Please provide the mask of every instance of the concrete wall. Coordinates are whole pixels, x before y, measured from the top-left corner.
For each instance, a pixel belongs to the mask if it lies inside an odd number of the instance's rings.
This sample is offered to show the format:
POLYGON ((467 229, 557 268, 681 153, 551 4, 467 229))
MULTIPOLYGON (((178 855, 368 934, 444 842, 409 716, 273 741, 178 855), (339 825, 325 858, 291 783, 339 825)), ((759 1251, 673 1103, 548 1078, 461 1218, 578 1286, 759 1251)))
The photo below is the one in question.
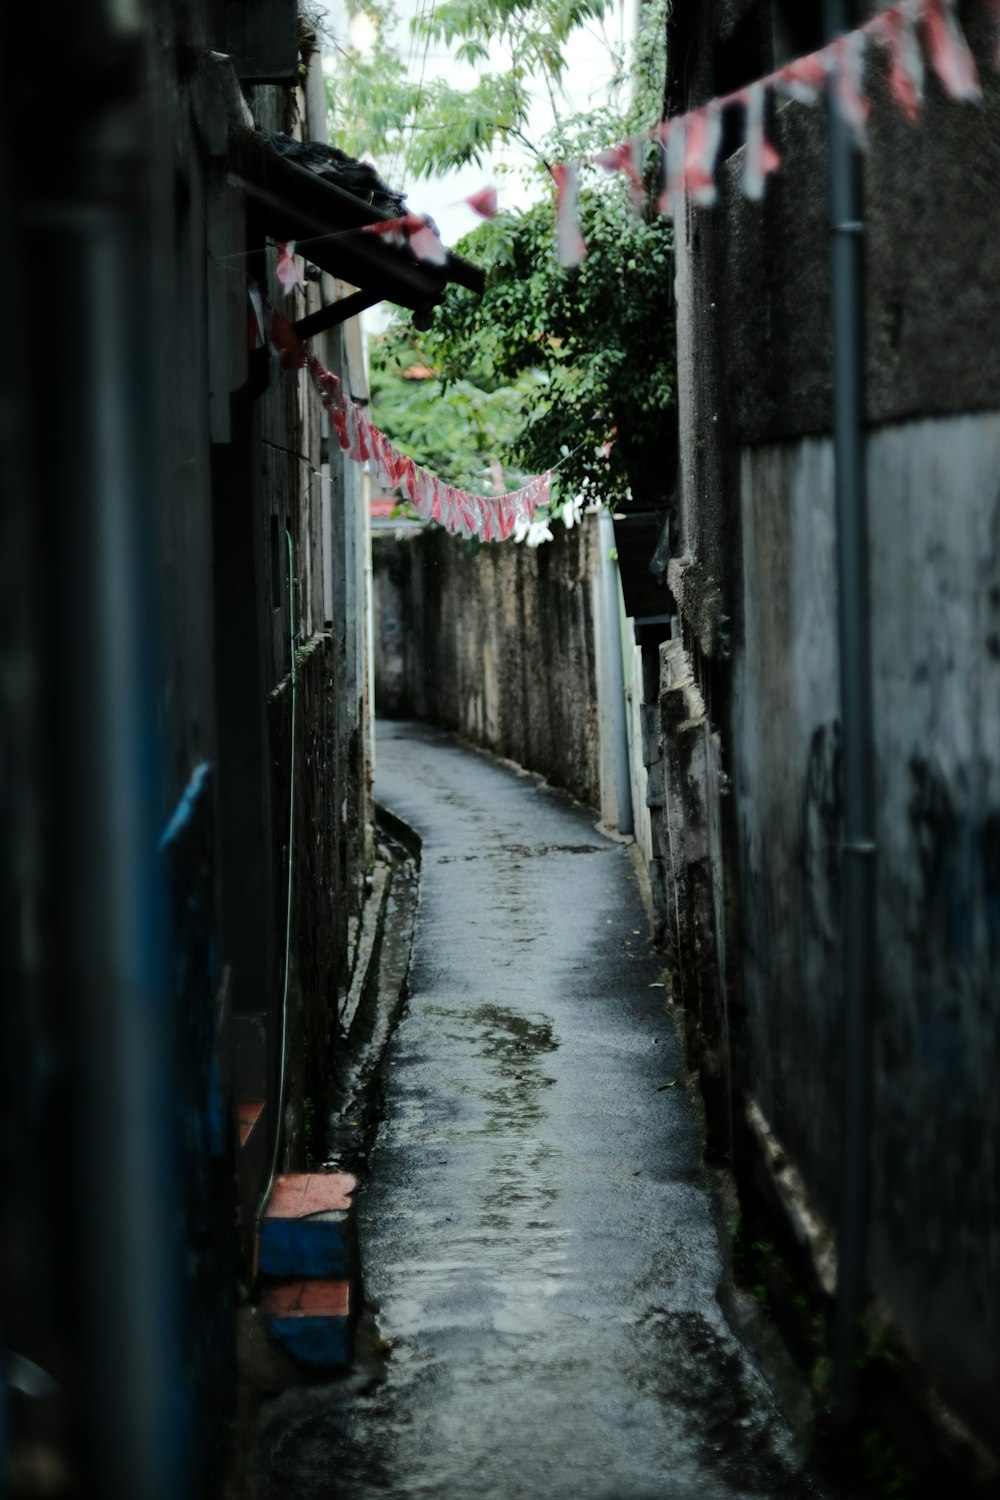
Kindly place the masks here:
MULTIPOLYGON (((989 1072, 1000 1041, 998 954, 1000 743, 1000 374, 993 331, 1000 311, 1000 206, 984 183, 1000 179, 1000 96, 982 7, 963 12, 987 90, 982 109, 955 105, 931 82, 921 123, 910 126, 887 99, 877 57, 867 67, 874 99, 865 180, 867 422, 878 802, 878 997, 871 1278, 910 1349, 957 1411, 989 1439, 999 1398, 1000 1116, 989 1072)), ((674 639, 662 646, 657 759, 651 757, 653 840, 662 846, 666 952, 709 1103, 710 1140, 722 1149, 752 1150, 747 1111, 771 1128, 821 1219, 832 1222, 838 1160, 841 979, 839 697, 834 549, 825 117, 821 109, 779 106, 771 134, 784 162, 760 206, 740 196, 741 150, 724 162, 718 209, 686 208, 677 243, 682 540, 667 574, 680 615, 674 639)), ((717 76, 736 10, 679 6, 687 31, 686 86, 694 104, 738 80, 717 76)), ((754 72, 770 64, 764 38, 754 72)))
MULTIPOLYGON (((883 1295, 940 1385, 987 1426, 1000 1394, 1000 1312, 995 1271, 1000 1247, 1000 1107, 993 1075, 1000 1039, 997 987, 1000 918, 1000 414, 903 424, 873 432, 869 440, 878 824, 878 1000, 872 1221, 874 1270, 883 1295)), ((835 1211, 840 1077, 837 1061, 842 996, 839 908, 840 777, 832 449, 827 439, 747 449, 742 470, 744 629, 735 672, 733 749, 751 1066, 755 1097, 829 1219, 835 1211)))
POLYGON ((554 540, 534 550, 508 543, 477 546, 436 531, 374 533, 373 545, 376 628, 376 706, 381 715, 431 719, 467 739, 539 773, 586 803, 615 815, 606 758, 603 779, 598 700, 599 666, 595 642, 599 637, 599 565, 596 518, 589 517, 569 532, 557 523, 554 540))

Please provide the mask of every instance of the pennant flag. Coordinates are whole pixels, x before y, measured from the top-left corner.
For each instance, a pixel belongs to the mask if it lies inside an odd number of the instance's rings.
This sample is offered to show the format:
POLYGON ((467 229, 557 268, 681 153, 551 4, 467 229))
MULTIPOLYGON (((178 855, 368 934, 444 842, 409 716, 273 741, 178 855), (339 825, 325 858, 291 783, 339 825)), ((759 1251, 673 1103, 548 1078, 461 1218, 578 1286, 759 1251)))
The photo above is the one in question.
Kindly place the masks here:
POLYGON ((764 85, 759 82, 740 92, 746 109, 746 137, 743 179, 743 192, 752 201, 760 201, 764 196, 766 177, 780 167, 780 158, 776 150, 766 139, 764 131, 764 114, 765 92, 764 85))
POLYGON ((924 82, 924 63, 913 18, 906 10, 892 8, 877 18, 878 27, 890 50, 889 88, 896 105, 911 122, 918 118, 923 104, 924 82))
POLYGON ((954 10, 954 0, 924 0, 924 32, 931 63, 941 82, 949 94, 956 99, 976 101, 981 99, 982 91, 974 59, 960 28, 954 10))
POLYGON ((341 379, 304 350, 288 320, 274 311, 260 294, 250 298, 255 336, 260 327, 268 326, 273 347, 280 353, 287 368, 305 367, 336 434, 340 447, 356 462, 367 462, 378 486, 384 491, 401 490, 423 520, 433 520, 452 534, 489 540, 508 540, 521 520, 532 521, 536 504, 547 495, 549 476, 536 476, 519 490, 488 498, 449 487, 409 457, 401 454, 354 400, 345 397, 341 379))
POLYGON ((346 428, 349 441, 348 455, 356 462, 363 462, 369 459, 370 455, 367 439, 368 425, 367 417, 354 401, 349 400, 344 403, 346 418, 346 428))
POLYGON ((478 496, 462 490, 453 491, 453 500, 456 514, 461 517, 468 529, 470 537, 481 537, 482 525, 482 513, 478 496))
POLYGON ((807 104, 814 104, 826 87, 828 71, 823 52, 814 52, 792 62, 781 68, 774 77, 774 88, 796 101, 807 104))
POLYGON ((661 142, 665 161, 665 186, 658 205, 659 212, 676 220, 680 214, 685 182, 687 123, 687 116, 676 116, 660 125, 657 133, 661 142))
POLYGON ((392 476, 391 489, 401 490, 405 470, 403 457, 392 442, 385 439, 386 460, 392 476))
POLYGON ((415 506, 419 503, 419 489, 415 462, 410 458, 405 456, 402 460, 402 473, 401 477, 403 488, 408 499, 415 506))
POLYGON ((308 357, 291 324, 284 316, 276 311, 271 311, 269 337, 271 346, 278 355, 282 368, 286 370, 299 369, 305 367, 308 361, 308 357))
POLYGON ((399 246, 408 246, 417 259, 429 263, 441 265, 447 263, 448 253, 442 243, 435 227, 428 218, 413 214, 403 216, 362 226, 362 232, 383 236, 399 246))
POLYGON ((463 200, 477 213, 484 218, 491 219, 497 216, 498 210, 498 202, 497 189, 493 186, 487 186, 463 200))
POLYGON ((708 206, 714 204, 717 198, 715 167, 722 134, 721 108, 716 100, 689 116, 686 136, 684 170, 684 185, 686 193, 697 205, 708 206))
POLYGON ((294 256, 296 240, 279 243, 276 271, 277 278, 284 288, 287 296, 297 286, 304 290, 305 285, 304 280, 295 263, 294 256))
POLYGON ((857 31, 841 36, 827 49, 832 58, 836 98, 843 121, 854 134, 858 149, 865 149, 867 142, 867 124, 871 105, 863 92, 864 35, 857 31))
POLYGON ((412 252, 418 260, 435 265, 445 265, 448 259, 448 252, 442 243, 435 227, 426 221, 420 221, 416 227, 409 227, 409 245, 412 252))
POLYGON ((557 256, 560 265, 568 268, 579 265, 585 257, 586 249, 579 224, 578 201, 578 162, 554 164, 550 169, 556 188, 556 222, 557 256))
POLYGON ((329 413, 331 425, 337 437, 340 448, 344 451, 349 451, 351 445, 347 430, 347 423, 346 406, 332 408, 329 413))
POLYGON ((437 516, 438 523, 451 533, 473 534, 462 515, 462 505, 466 498, 465 493, 452 487, 436 484, 436 491, 438 503, 437 516))
POLYGON ((630 198, 634 211, 641 211, 645 198, 645 190, 642 175, 644 148, 643 137, 635 137, 598 154, 593 160, 594 164, 598 165, 610 172, 615 171, 624 173, 628 180, 630 198))
POLYGON ((405 244, 405 229, 408 216, 403 216, 375 222, 360 227, 362 232, 388 238, 396 244, 405 244))
POLYGON ((329 411, 333 405, 343 405, 343 397, 339 377, 326 369, 315 356, 309 356, 308 367, 314 386, 319 394, 324 408, 329 411))
POLYGON ((395 488, 396 480, 395 470, 391 460, 388 442, 378 428, 372 426, 370 443, 372 472, 379 489, 384 492, 390 492, 395 488))
POLYGON ((498 501, 500 539, 506 541, 512 534, 516 520, 516 510, 513 495, 506 494, 498 501))
POLYGON ((465 491, 446 484, 442 480, 435 479, 438 497, 439 523, 453 534, 460 535, 467 541, 477 535, 476 524, 469 496, 465 491))

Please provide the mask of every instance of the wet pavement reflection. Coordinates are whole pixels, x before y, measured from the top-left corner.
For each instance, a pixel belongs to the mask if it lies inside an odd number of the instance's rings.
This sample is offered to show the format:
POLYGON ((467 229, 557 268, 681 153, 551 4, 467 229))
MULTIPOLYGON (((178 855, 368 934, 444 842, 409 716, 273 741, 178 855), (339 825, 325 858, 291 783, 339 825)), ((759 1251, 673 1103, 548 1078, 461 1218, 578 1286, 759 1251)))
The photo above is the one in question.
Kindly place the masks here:
POLYGON ((388 1349, 377 1375, 297 1389, 274 1404, 265 1438, 268 1492, 273 1496, 463 1500, 664 1500, 672 1497, 802 1496, 815 1494, 768 1384, 726 1323, 717 1294, 723 1267, 694 1103, 683 1085, 681 1048, 665 1006, 634 869, 625 846, 602 837, 591 814, 527 777, 424 727, 388 724, 379 729, 376 794, 423 837, 421 889, 407 1008, 388 1051, 384 1114, 358 1210, 365 1289, 388 1349))

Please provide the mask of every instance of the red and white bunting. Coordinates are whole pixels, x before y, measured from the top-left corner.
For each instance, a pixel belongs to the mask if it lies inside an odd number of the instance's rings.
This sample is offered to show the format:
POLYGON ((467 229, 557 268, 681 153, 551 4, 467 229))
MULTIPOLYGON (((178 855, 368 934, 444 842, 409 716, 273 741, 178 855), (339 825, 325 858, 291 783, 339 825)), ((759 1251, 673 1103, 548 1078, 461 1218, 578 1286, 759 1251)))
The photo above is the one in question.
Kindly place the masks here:
POLYGON ((867 145, 867 127, 870 111, 870 102, 864 92, 864 56, 865 38, 861 32, 855 31, 838 38, 830 47, 835 89, 835 98, 844 122, 854 134, 857 146, 863 150, 867 145))
POLYGON ((710 206, 715 203, 717 196, 715 168, 722 135, 721 108, 715 100, 689 116, 685 142, 684 174, 684 191, 699 206, 710 206))
POLYGON ((556 235, 557 257, 560 264, 566 268, 579 265, 585 257, 586 249, 579 223, 578 182, 579 163, 574 162, 554 164, 550 169, 556 188, 556 235))
POLYGON ((467 197, 464 202, 483 218, 491 219, 497 216, 498 210, 498 197, 497 190, 494 186, 490 185, 467 197))
MULTIPOLYGON (((356 462, 368 462, 377 486, 385 492, 398 491, 425 521, 433 520, 451 533, 485 541, 510 539, 519 523, 532 523, 536 507, 547 500, 551 473, 535 477, 516 491, 490 497, 472 494, 448 485, 396 449, 353 400, 345 396, 340 379, 304 350, 287 321, 283 320, 288 330, 293 357, 287 368, 307 367, 314 387, 328 413, 342 449, 356 462)), ((267 314, 267 303, 262 301, 261 314, 267 314)))
POLYGON ((743 168, 743 191, 747 198, 758 202, 764 196, 766 177, 780 167, 780 157, 774 147, 766 139, 764 129, 765 88, 761 81, 743 91, 746 114, 746 141, 743 168))
POLYGON ((268 336, 270 345, 278 355, 282 368, 287 370, 304 368, 307 363, 307 355, 289 320, 276 310, 270 309, 268 336))
POLYGON ((370 456, 366 437, 367 419, 353 400, 346 400, 344 406, 346 417, 346 429, 348 440, 348 456, 356 462, 365 462, 370 456))
MULTIPOLYGON (((910 120, 918 119, 924 100, 925 56, 947 93, 957 100, 980 101, 983 92, 975 60, 958 23, 955 0, 898 0, 859 29, 838 38, 828 46, 789 63, 752 85, 654 127, 646 137, 627 140, 591 159, 597 166, 625 173, 634 202, 641 196, 644 140, 659 141, 666 157, 666 182, 659 209, 676 217, 685 199, 708 206, 716 199, 715 173, 721 137, 723 108, 741 106, 746 117, 742 191, 751 199, 763 198, 767 177, 780 168, 780 156, 765 134, 765 106, 769 91, 812 105, 828 88, 859 143, 863 145, 871 106, 864 87, 865 46, 873 42, 889 49, 889 92, 898 109, 910 120)), ((551 473, 537 476, 518 490, 497 496, 474 495, 446 485, 399 452, 344 392, 337 377, 308 356, 291 323, 251 284, 248 338, 251 349, 270 345, 287 371, 307 367, 342 449, 358 462, 367 462, 380 489, 402 493, 423 519, 432 519, 452 533, 502 541, 532 523, 536 507, 548 500, 551 473)), ((556 187, 557 253, 562 266, 578 266, 586 254, 578 213, 578 162, 563 162, 549 167, 556 187)), ((410 214, 364 227, 365 231, 407 246, 418 259, 442 265, 448 256, 431 222, 410 214)), ((300 282, 294 261, 295 242, 279 245, 277 276, 286 291, 300 282)), ((491 218, 496 211, 496 189, 486 188, 464 200, 478 213, 491 218)), ((994 21, 996 36, 995 66, 1000 70, 1000 0, 982 0, 994 21)))
POLYGON ((417 259, 432 264, 442 265, 447 262, 448 252, 442 243, 435 227, 427 218, 414 214, 407 215, 362 226, 362 232, 386 238, 392 243, 401 246, 407 246, 417 259))
POLYGON ((775 90, 801 103, 813 105, 823 92, 826 86, 828 71, 823 54, 815 51, 784 66, 772 77, 775 90))
POLYGON ((914 122, 919 116, 924 96, 924 63, 915 23, 909 12, 900 7, 884 12, 879 19, 879 30, 890 50, 889 88, 896 105, 907 118, 914 122))
POLYGON ((676 219, 680 212, 684 196, 685 170, 687 154, 687 132, 689 116, 675 116, 659 127, 658 132, 664 156, 665 186, 657 206, 661 214, 676 219))
POLYGON ((290 294, 296 287, 304 289, 305 285, 304 278, 294 259, 296 240, 279 243, 276 273, 279 282, 285 290, 286 294, 290 294))
POLYGON ((956 99, 978 101, 983 96, 974 58, 960 29, 955 13, 954 0, 924 0, 923 16, 925 37, 930 61, 945 89, 956 99))
POLYGON ((637 212, 641 210, 644 200, 644 188, 642 172, 646 140, 639 135, 600 153, 593 159, 593 163, 602 167, 609 172, 621 172, 627 177, 630 199, 633 209, 637 212))
MULTIPOLYGON (((665 158, 665 186, 659 201, 660 213, 676 217, 684 200, 710 206, 717 198, 715 175, 725 109, 743 109, 745 117, 744 193, 753 200, 763 197, 767 178, 780 167, 779 155, 764 133, 767 95, 775 93, 810 106, 828 91, 860 147, 865 145, 870 103, 865 90, 865 53, 870 44, 885 48, 889 56, 889 90, 896 106, 907 119, 917 121, 924 105, 925 68, 929 65, 950 97, 963 101, 981 102, 983 90, 976 62, 957 17, 958 0, 896 0, 859 28, 841 36, 823 48, 789 62, 757 82, 662 123, 588 158, 589 163, 625 175, 632 204, 639 211, 644 202, 643 165, 647 141, 660 142, 665 158)), ((549 169, 556 188, 556 251, 562 266, 579 266, 587 253, 579 222, 579 161, 554 162, 549 169)), ((408 249, 420 261, 443 266, 449 257, 433 223, 424 216, 408 214, 364 226, 363 231, 408 249)), ((286 292, 304 284, 295 260, 295 240, 278 245, 277 279, 286 292)), ((492 184, 460 200, 486 219, 497 214, 497 190, 492 184)), ((1000 71, 1000 0, 977 0, 993 22, 990 64, 1000 71)), ((291 358, 283 328, 274 331, 257 312, 256 348, 269 341, 285 358, 291 358)))
POLYGON ((443 244, 437 231, 433 225, 424 222, 410 229, 409 238, 410 249, 418 260, 435 265, 445 265, 448 260, 448 252, 443 244))
POLYGON ((395 467, 392 462, 389 449, 389 444, 380 430, 372 426, 370 446, 371 454, 371 471, 376 484, 381 491, 391 491, 396 482, 395 467))
MULTIPOLYGON (((890 92, 898 108, 911 120, 918 118, 923 102, 925 55, 949 95, 960 100, 979 101, 983 93, 974 57, 958 23, 955 0, 899 0, 857 30, 844 34, 827 46, 787 64, 756 83, 651 128, 647 138, 661 142, 665 159, 665 186, 658 204, 661 213, 675 218, 684 199, 710 205, 716 198, 715 176, 723 109, 741 105, 745 111, 745 154, 743 164, 743 190, 752 200, 763 197, 767 177, 781 166, 778 153, 766 137, 764 128, 766 96, 772 92, 811 105, 829 90, 860 147, 865 145, 870 106, 864 83, 865 52, 869 44, 882 44, 890 53, 890 92)), ((589 160, 608 169, 627 171, 636 143, 626 140, 589 160)), ((995 66, 1000 71, 1000 0, 980 0, 994 19, 996 34, 995 66)), ((560 194, 560 246, 569 232, 569 213, 560 194)), ((565 181, 578 164, 568 163, 550 168, 558 184, 565 181)), ((630 174, 630 191, 634 194, 637 184, 630 174)))

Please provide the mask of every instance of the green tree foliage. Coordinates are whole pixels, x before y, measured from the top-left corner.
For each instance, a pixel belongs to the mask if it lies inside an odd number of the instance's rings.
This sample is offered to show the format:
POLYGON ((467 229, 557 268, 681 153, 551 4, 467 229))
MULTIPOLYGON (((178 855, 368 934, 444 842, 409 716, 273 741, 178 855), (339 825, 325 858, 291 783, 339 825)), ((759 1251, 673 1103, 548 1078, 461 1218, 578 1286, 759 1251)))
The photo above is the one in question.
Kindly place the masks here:
MULTIPOLYGON (((331 140, 353 155, 371 154, 377 162, 400 164, 407 178, 429 177, 453 167, 486 163, 495 144, 514 135, 532 149, 526 135, 532 85, 540 82, 549 98, 554 122, 565 109, 566 42, 582 24, 600 24, 610 8, 610 0, 444 0, 420 9, 411 24, 410 53, 405 60, 396 42, 398 23, 392 0, 353 0, 348 14, 365 16, 374 34, 373 46, 363 54, 352 46, 341 46, 341 66, 329 89, 331 140), (408 62, 425 57, 430 44, 447 44, 456 60, 476 69, 477 81, 464 89, 438 78, 412 77, 408 62)), ((610 89, 616 93, 624 83, 623 59, 614 59, 616 78, 610 89)), ((648 109, 648 100, 636 98, 637 109, 648 109)), ((653 0, 664 14, 665 0, 653 0)))
MULTIPOLYGON (((408 452, 452 482, 487 490, 492 458, 503 458, 506 483, 557 464, 557 496, 620 500, 632 492, 651 498, 657 489, 656 462, 673 409, 675 385, 672 230, 654 207, 660 169, 657 148, 647 147, 645 167, 649 194, 642 213, 635 212, 623 177, 590 165, 583 168, 580 207, 587 255, 579 268, 561 268, 555 256, 555 206, 546 165, 550 161, 587 158, 657 120, 663 84, 666 0, 650 0, 631 65, 627 109, 617 103, 562 122, 534 151, 542 194, 533 207, 485 222, 456 247, 487 272, 484 298, 451 284, 431 330, 419 334, 399 323, 375 351, 373 382, 376 418, 408 452), (417 363, 432 369, 435 377, 414 382, 402 373, 417 363)), ((563 76, 565 40, 576 25, 602 17, 605 0, 445 0, 419 23, 420 34, 451 43, 467 61, 493 56, 500 37, 513 59, 508 73, 482 76, 479 88, 465 94, 438 85, 415 87, 381 31, 368 71, 349 71, 346 93, 338 84, 333 119, 352 120, 359 138, 341 133, 337 142, 349 150, 361 144, 405 152, 410 171, 417 174, 484 158, 498 139, 522 133, 526 118, 524 88, 533 68, 545 78, 555 108, 563 76)))
POLYGON ((375 345, 372 358, 371 395, 373 420, 411 457, 449 483, 481 494, 518 486, 526 473, 511 459, 523 425, 523 414, 540 379, 534 370, 527 371, 509 383, 497 385, 466 377, 443 380, 429 369, 409 330, 401 324, 385 345, 375 345))
POLYGON ((484 298, 451 286, 430 330, 419 335, 400 326, 383 347, 382 361, 401 361, 408 349, 439 375, 433 397, 446 405, 472 384, 483 393, 504 390, 506 455, 526 472, 542 472, 559 459, 558 493, 619 500, 635 489, 645 493, 674 394, 675 348, 671 291, 673 273, 671 231, 662 218, 643 219, 633 214, 620 181, 595 181, 581 194, 581 216, 588 252, 580 268, 562 269, 554 256, 554 205, 545 199, 524 213, 502 216, 476 230, 457 247, 487 270, 484 298))

